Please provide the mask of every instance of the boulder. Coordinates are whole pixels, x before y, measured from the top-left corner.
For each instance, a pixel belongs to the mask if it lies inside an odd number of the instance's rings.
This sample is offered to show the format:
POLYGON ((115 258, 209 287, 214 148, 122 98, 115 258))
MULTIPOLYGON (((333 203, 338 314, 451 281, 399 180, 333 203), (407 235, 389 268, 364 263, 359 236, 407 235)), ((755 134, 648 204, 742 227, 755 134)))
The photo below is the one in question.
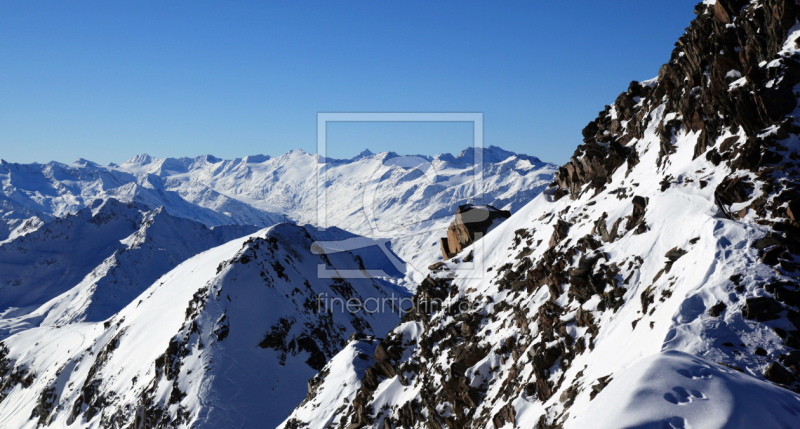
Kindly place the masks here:
POLYGON ((746 300, 746 305, 743 307, 742 312, 743 317, 750 320, 755 319, 759 321, 764 321, 773 320, 779 318, 778 312, 779 314, 783 309, 782 305, 771 297, 757 297, 755 298, 750 298, 746 300))
POLYGON ((727 308, 726 304, 722 302, 719 302, 713 306, 709 309, 709 315, 716 318, 717 317, 727 308))
POLYGON ((482 206, 476 206, 468 204, 461 206, 457 209, 455 219, 448 228, 446 239, 442 238, 440 245, 444 259, 449 259, 487 233, 491 226, 497 222, 501 221, 510 217, 511 213, 509 211, 499 210, 490 205, 482 206))

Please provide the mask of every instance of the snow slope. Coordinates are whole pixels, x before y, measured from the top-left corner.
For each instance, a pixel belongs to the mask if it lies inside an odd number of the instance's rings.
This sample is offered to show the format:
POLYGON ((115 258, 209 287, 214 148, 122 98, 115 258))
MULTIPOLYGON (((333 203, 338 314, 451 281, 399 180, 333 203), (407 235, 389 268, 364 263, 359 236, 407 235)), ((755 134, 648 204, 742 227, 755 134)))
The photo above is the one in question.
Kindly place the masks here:
MULTIPOLYGON (((793 2, 763 0, 751 2, 708 1, 697 6, 697 17, 656 79, 634 84, 583 130, 585 140, 549 188, 482 239, 433 272, 416 290, 417 307, 381 342, 355 393, 349 385, 337 401, 310 399, 299 406, 280 428, 398 428, 464 427, 479 428, 784 428, 800 426, 800 383, 800 289, 799 285, 800 199, 800 109, 796 109, 800 71, 796 41, 800 36, 800 8, 793 2), (732 69, 748 77, 734 86, 732 69), (471 252, 476 262, 464 262, 471 252)), ((336 392, 338 380, 320 377, 319 390, 336 392)))
POLYGON ((800 418, 800 396, 790 395, 783 389, 757 380, 733 370, 682 352, 666 351, 642 359, 632 367, 620 373, 574 423, 573 427, 590 427, 600 429, 623 428, 660 428, 664 427, 683 428, 687 427, 744 429, 755 428, 795 428, 800 418))
POLYGON ((92 206, 82 209, 75 214, 52 220, 31 233, 6 242, 0 248, 0 339, 23 329, 41 325, 56 326, 78 321, 100 321, 108 318, 128 304, 158 278, 191 256, 257 230, 254 226, 218 226, 210 229, 197 222, 172 216, 163 208, 153 210, 136 203, 126 204, 110 199, 105 201, 97 200, 92 206))
MULTIPOLYGON (((0 346, 0 372, 4 381, 0 388, 0 427, 33 428, 43 424, 55 427, 275 427, 307 392, 306 381, 325 365, 326 361, 344 346, 350 333, 383 334, 398 322, 397 313, 342 312, 334 306, 328 311, 319 311, 317 298, 327 296, 362 299, 387 297, 403 293, 385 281, 365 276, 359 279, 317 278, 319 265, 332 270, 361 270, 359 255, 343 252, 328 255, 309 252, 314 239, 305 228, 281 223, 249 237, 240 238, 194 256, 160 278, 131 303, 105 322, 78 323, 29 329, 4 340, 0 346)), ((353 238, 341 230, 326 233, 353 238)), ((392 267, 388 261, 382 264, 387 271, 392 267)))

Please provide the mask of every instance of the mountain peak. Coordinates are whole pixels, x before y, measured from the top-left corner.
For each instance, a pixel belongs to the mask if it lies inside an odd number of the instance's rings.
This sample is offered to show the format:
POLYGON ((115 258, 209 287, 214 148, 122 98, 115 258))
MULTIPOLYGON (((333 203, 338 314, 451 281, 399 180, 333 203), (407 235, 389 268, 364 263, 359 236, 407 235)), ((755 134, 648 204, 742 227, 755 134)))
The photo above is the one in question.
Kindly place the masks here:
POLYGON ((271 157, 267 155, 257 154, 259 155, 254 155, 246 156, 243 160, 244 163, 262 163, 267 161, 271 159, 271 157))
MULTIPOLYGON (((504 161, 512 157, 518 157, 527 159, 534 163, 541 163, 541 161, 536 157, 524 155, 518 155, 517 153, 505 150, 497 146, 491 145, 484 148, 479 148, 482 155, 482 161, 485 163, 496 163, 504 161)), ((476 148, 474 147, 469 147, 458 154, 455 159, 462 162, 473 162, 476 148)))
POLYGON ((353 161, 358 160, 364 158, 370 157, 375 155, 373 152, 368 149, 364 149, 364 150, 353 157, 350 159, 353 161))
POLYGON ((150 155, 146 153, 141 154, 133 157, 124 162, 123 164, 134 164, 141 165, 148 164, 152 162, 154 158, 150 156, 150 155))
POLYGON ((78 158, 70 165, 81 167, 94 167, 98 166, 98 164, 83 158, 78 158))
POLYGON ((200 156, 196 158, 198 161, 204 161, 213 164, 219 163, 222 159, 216 157, 210 154, 206 154, 200 156))

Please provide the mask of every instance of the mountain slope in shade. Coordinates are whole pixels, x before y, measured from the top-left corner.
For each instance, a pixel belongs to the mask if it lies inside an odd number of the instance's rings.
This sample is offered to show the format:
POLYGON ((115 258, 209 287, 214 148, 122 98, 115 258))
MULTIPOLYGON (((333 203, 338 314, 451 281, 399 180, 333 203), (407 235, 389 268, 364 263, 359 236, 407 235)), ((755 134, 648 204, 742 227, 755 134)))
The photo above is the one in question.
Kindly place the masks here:
MULTIPOLYGON (((417 288, 416 301, 439 299, 442 305, 418 308, 380 342, 357 390, 321 373, 315 388, 327 396, 309 396, 280 427, 285 428, 426 428, 437 427, 571 429, 796 427, 800 419, 800 283, 800 189, 800 113, 797 88, 800 83, 800 6, 790 0, 733 1, 710 0, 696 6, 697 16, 656 79, 634 83, 583 130, 584 140, 551 187, 482 239, 435 271, 417 288), (482 263, 483 277, 472 275, 463 260, 470 251, 482 263)), ((347 373, 343 368, 330 368, 330 374, 347 373)))
POLYGON ((162 208, 151 210, 140 204, 125 204, 111 199, 104 202, 100 200, 75 214, 43 224, 38 230, 4 243, 0 248, 0 336, 4 337, 19 330, 41 325, 63 325, 70 322, 106 320, 129 303, 158 278, 191 256, 257 230, 254 226, 220 226, 210 229, 197 222, 172 216, 162 208))
MULTIPOLYGON (((350 313, 335 307, 320 311, 319 300, 329 297, 367 299, 405 296, 386 281, 365 276, 358 279, 318 278, 317 269, 363 271, 362 257, 353 253, 316 254, 309 251, 315 239, 306 228, 282 223, 252 236, 238 239, 193 257, 159 279, 139 297, 107 321, 28 329, 0 342, 0 371, 4 379, 0 392, 0 427, 34 428, 40 425, 80 427, 275 427, 307 392, 306 382, 344 345, 351 332, 382 335, 398 322, 397 313, 350 313)), ((341 231, 332 231, 323 239, 354 237, 341 231)))
POLYGON ((45 222, 35 216, 19 219, 6 219, 0 222, 0 244, 14 239, 34 231, 40 227, 45 222))

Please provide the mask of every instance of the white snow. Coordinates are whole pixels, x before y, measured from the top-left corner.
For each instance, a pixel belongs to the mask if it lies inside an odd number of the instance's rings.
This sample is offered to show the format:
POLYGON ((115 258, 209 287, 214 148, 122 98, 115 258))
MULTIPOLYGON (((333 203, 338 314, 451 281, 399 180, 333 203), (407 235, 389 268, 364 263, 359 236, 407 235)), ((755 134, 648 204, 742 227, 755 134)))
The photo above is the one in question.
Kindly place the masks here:
POLYGON ((621 429, 628 428, 665 428, 684 429, 695 428, 710 429, 795 428, 800 420, 800 396, 733 370, 682 352, 668 351, 644 358, 631 367, 615 375, 610 383, 567 428, 621 429))

